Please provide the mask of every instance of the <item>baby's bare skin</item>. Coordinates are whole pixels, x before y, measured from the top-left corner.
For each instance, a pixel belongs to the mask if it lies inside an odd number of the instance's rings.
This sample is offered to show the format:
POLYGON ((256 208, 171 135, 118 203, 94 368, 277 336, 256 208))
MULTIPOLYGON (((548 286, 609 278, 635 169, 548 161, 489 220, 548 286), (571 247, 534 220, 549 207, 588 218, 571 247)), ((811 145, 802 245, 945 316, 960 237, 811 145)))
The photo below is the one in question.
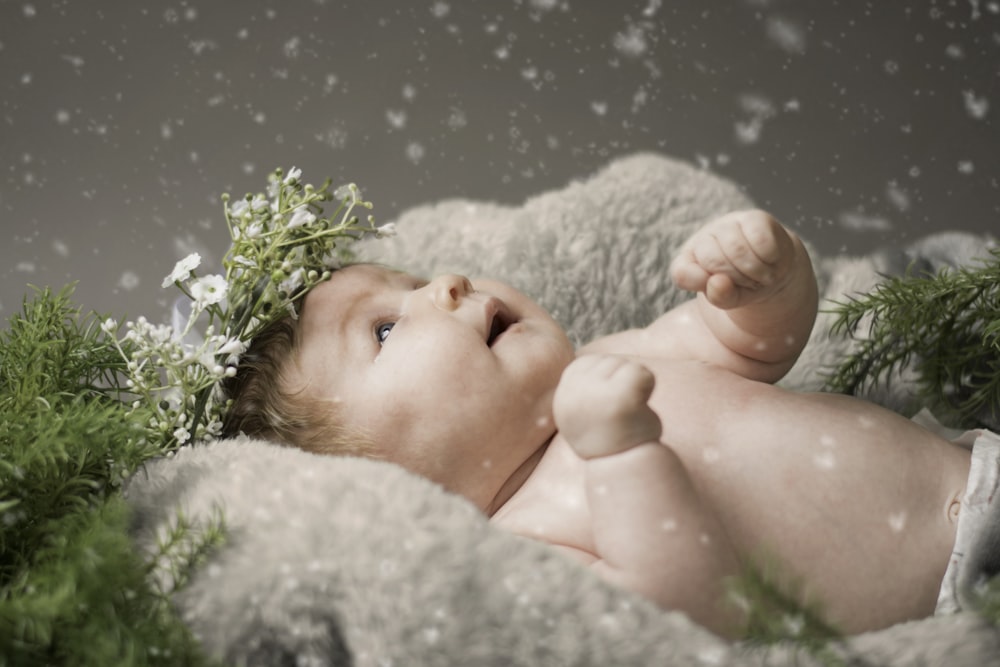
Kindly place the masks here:
POLYGON ((727 215, 707 225, 684 245, 670 271, 676 284, 699 295, 642 329, 610 335, 576 351, 553 318, 519 291, 501 283, 445 274, 429 281, 374 265, 349 266, 310 292, 300 316, 300 344, 283 380, 289 392, 306 392, 329 405, 337 420, 370 440, 370 455, 397 463, 470 500, 500 527, 547 543, 581 560, 607 579, 673 609, 679 609, 720 634, 737 635, 743 620, 740 610, 724 603, 724 581, 751 563, 777 564, 786 581, 799 580, 804 599, 820 604, 828 619, 847 633, 873 629, 931 613, 955 537, 954 512, 968 476, 969 454, 893 413, 844 396, 792 393, 773 386, 794 364, 812 328, 817 306, 816 283, 807 253, 799 240, 764 212, 750 211, 727 215))
POLYGON ((792 393, 770 385, 794 363, 812 324, 816 298, 804 285, 813 275, 798 241, 760 213, 720 220, 705 231, 728 257, 741 257, 734 225, 759 229, 771 261, 757 267, 744 254, 738 276, 696 237, 672 268, 676 280, 703 292, 700 298, 670 312, 648 328, 616 334, 587 346, 565 373, 553 401, 558 431, 531 476, 493 516, 493 521, 511 531, 551 543, 582 560, 611 581, 636 591, 669 608, 679 608, 722 635, 738 633, 742 615, 724 601, 724 578, 740 574, 743 563, 778 564, 787 584, 797 579, 806 600, 818 603, 827 619, 847 633, 871 629, 931 614, 955 536, 954 509, 968 477, 968 454, 896 414, 845 396, 792 393), (747 310, 728 321, 722 318, 735 306, 747 310))

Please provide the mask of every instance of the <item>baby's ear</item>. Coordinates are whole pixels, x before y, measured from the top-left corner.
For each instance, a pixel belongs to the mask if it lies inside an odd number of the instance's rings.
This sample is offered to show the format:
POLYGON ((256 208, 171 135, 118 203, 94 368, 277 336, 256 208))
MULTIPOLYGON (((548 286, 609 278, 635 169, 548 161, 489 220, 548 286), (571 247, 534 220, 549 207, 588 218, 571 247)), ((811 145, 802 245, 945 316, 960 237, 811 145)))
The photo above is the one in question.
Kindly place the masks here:
POLYGON ((735 186, 714 175, 660 155, 645 153, 619 159, 585 180, 532 197, 518 207, 462 200, 451 200, 407 210, 396 220, 396 237, 364 242, 361 255, 426 276, 449 272, 501 280, 528 294, 553 314, 578 343, 624 328, 641 327, 689 296, 674 287, 666 268, 683 242, 705 221, 732 210, 751 208, 751 204, 735 186))

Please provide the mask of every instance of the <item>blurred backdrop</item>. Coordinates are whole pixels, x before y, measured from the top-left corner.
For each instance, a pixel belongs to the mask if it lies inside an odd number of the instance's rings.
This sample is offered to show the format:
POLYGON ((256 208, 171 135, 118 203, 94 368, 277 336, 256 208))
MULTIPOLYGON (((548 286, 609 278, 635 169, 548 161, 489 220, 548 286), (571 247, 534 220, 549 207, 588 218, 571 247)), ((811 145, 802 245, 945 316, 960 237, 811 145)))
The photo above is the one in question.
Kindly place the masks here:
POLYGON ((689 161, 739 183, 757 201, 826 250, 860 252, 882 244, 899 244, 936 229, 1000 230, 1000 0, 895 0, 883 2, 820 0, 192 0, 0 0, 0 279, 0 319, 18 311, 27 286, 78 283, 77 296, 87 307, 119 316, 162 313, 169 295, 159 285, 177 259, 198 250, 211 266, 229 244, 219 196, 262 190, 273 167, 301 167, 306 181, 358 182, 382 223, 417 204, 453 196, 511 203, 586 176, 618 155, 649 149, 689 161))

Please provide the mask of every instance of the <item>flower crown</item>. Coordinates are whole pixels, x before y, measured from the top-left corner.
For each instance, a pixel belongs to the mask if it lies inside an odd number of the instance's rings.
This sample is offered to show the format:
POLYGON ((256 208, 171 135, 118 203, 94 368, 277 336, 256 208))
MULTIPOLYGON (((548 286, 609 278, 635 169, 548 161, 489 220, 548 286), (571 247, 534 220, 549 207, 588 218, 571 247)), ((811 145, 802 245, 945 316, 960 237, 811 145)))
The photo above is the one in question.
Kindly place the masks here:
POLYGON ((271 323, 288 315, 296 316, 294 303, 315 286, 329 278, 332 268, 352 258, 351 244, 366 235, 384 236, 393 233, 392 224, 376 227, 370 214, 363 223, 354 213, 358 207, 372 209, 353 183, 330 191, 330 180, 319 189, 300 181, 301 170, 293 168, 285 176, 279 168, 270 175, 267 193, 249 194, 231 204, 228 194, 222 197, 232 244, 222 261, 225 274, 195 275, 202 259, 196 252, 180 260, 163 282, 163 287, 177 286, 187 300, 187 309, 175 307, 172 325, 154 325, 143 317, 126 323, 126 335, 118 337, 119 324, 110 318, 101 325, 126 363, 126 384, 131 402, 130 416, 142 427, 145 440, 168 451, 220 435, 227 404, 220 381, 236 374, 240 357, 256 334, 271 323), (337 209, 329 216, 323 216, 323 202, 338 201, 337 209))

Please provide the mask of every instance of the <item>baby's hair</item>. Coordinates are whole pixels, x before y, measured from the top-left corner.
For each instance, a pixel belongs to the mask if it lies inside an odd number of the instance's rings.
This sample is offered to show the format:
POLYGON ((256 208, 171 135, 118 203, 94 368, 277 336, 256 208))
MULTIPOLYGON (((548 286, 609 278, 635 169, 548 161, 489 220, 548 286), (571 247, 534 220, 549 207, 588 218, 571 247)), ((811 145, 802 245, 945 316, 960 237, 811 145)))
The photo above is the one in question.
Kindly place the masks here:
MULTIPOLYGON (((240 434, 273 441, 319 454, 367 456, 371 448, 367 439, 341 422, 337 404, 317 398, 306 390, 289 387, 288 369, 296 363, 300 341, 299 320, 290 314, 273 322, 254 337, 249 347, 241 357, 236 376, 224 380, 223 388, 231 403, 226 409, 222 437, 234 437, 240 434)), ((300 316, 305 306, 305 299, 300 297, 296 305, 300 316)))

